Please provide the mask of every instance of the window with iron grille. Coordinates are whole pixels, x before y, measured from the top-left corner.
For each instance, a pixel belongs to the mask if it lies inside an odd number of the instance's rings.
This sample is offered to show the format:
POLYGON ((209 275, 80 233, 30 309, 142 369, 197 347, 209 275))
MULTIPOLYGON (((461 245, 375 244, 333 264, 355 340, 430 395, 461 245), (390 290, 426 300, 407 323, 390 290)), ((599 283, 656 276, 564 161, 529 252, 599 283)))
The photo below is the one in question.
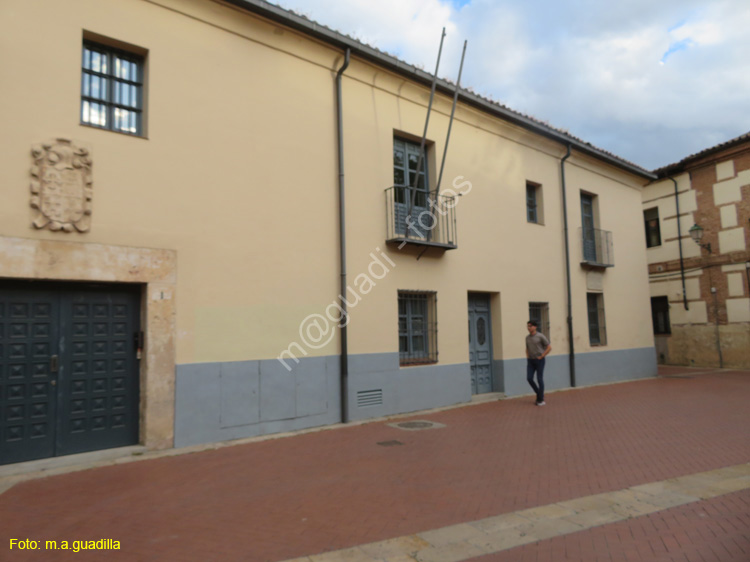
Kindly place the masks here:
POLYGON ((651 297, 652 318, 654 334, 659 335, 671 334, 671 328, 669 316, 669 311, 670 305, 666 296, 659 297, 651 297))
POLYGON ((661 244, 658 208, 653 208, 644 211, 644 218, 647 246, 649 248, 662 245, 661 244))
POLYGON ((590 344, 593 346, 603 346, 607 344, 603 295, 600 293, 587 293, 587 302, 590 344))
POLYGON ((542 302, 529 302, 529 320, 536 321, 538 328, 538 332, 540 332, 550 339, 549 307, 548 303, 542 302))
POLYGON ((144 131, 143 122, 143 85, 144 57, 90 41, 84 41, 82 55, 81 114, 81 123, 101 128, 128 134, 142 136, 144 131))
POLYGON ((401 365, 405 365, 438 362, 437 338, 436 292, 408 291, 399 291, 398 296, 399 320, 399 356, 401 365))

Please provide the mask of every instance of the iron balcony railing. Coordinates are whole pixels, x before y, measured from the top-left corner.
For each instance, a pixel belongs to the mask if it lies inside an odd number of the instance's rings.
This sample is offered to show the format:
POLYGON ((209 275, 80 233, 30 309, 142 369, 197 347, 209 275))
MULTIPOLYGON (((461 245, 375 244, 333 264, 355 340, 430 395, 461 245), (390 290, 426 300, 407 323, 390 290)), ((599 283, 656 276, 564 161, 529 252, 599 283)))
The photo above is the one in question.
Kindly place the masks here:
POLYGON ((386 243, 403 243, 451 249, 457 249, 457 241, 455 207, 456 202, 455 197, 445 196, 414 188, 401 186, 394 186, 385 190, 387 231, 386 243))
POLYGON ((579 230, 579 237, 581 241, 582 257, 582 264, 595 267, 600 267, 605 268, 614 266, 612 232, 598 229, 594 229, 581 227, 579 230))

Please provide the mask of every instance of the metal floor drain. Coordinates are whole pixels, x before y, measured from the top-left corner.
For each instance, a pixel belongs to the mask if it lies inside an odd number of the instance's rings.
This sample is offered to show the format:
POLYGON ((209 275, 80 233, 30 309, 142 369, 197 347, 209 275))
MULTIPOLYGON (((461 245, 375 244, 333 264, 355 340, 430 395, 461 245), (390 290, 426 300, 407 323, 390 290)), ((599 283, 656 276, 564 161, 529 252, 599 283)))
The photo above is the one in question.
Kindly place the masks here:
POLYGON ((414 420, 410 421, 391 423, 387 424, 389 426, 404 430, 411 431, 415 431, 427 429, 443 428, 445 425, 440 423, 423 420, 414 420))

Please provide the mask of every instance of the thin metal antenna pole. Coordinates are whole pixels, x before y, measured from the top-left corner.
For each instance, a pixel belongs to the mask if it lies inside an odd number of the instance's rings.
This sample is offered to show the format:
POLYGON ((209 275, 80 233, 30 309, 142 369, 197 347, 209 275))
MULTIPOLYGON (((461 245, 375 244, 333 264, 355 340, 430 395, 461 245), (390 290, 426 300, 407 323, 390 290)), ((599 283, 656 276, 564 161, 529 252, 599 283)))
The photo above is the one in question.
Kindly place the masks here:
MULTIPOLYGON (((419 173, 422 165, 428 127, 436 86, 438 72, 443 45, 444 39, 446 35, 445 26, 442 31, 437 61, 433 78, 423 134, 421 141, 414 181, 412 186, 412 192, 407 216, 411 219, 411 212, 415 202, 416 194, 416 188, 418 183, 419 173)), ((406 155, 406 164, 407 178, 408 180, 409 169, 408 156, 406 155)))
POLYGON ((445 145, 438 179, 436 186, 435 195, 439 195, 443 172, 450 138, 451 132, 460 86, 462 71, 467 45, 467 40, 465 40, 462 55, 454 96, 452 109, 448 127, 445 145))

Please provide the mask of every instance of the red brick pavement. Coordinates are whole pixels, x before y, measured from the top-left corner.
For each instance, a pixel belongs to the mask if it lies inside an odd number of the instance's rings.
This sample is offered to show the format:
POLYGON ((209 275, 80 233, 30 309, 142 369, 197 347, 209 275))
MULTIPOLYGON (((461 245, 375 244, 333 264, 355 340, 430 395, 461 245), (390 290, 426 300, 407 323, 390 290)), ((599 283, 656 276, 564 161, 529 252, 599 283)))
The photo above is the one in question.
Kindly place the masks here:
POLYGON ((622 522, 606 525, 473 559, 471 562, 556 562, 560 561, 595 562, 750 562, 750 489, 704 501, 693 503, 622 522))
POLYGON ((275 561, 409 534, 532 507, 750 461, 749 407, 750 372, 729 371, 684 378, 662 378, 548 394, 547 407, 535 407, 531 398, 504 400, 417 416, 446 424, 446 428, 409 432, 373 423, 190 454, 96 469, 21 483, 0 497, 0 560, 101 560, 103 552, 6 551, 9 538, 67 541, 109 538, 121 541, 122 550, 106 552, 108 561, 275 561), (384 447, 377 443, 398 439, 403 445, 384 447))

